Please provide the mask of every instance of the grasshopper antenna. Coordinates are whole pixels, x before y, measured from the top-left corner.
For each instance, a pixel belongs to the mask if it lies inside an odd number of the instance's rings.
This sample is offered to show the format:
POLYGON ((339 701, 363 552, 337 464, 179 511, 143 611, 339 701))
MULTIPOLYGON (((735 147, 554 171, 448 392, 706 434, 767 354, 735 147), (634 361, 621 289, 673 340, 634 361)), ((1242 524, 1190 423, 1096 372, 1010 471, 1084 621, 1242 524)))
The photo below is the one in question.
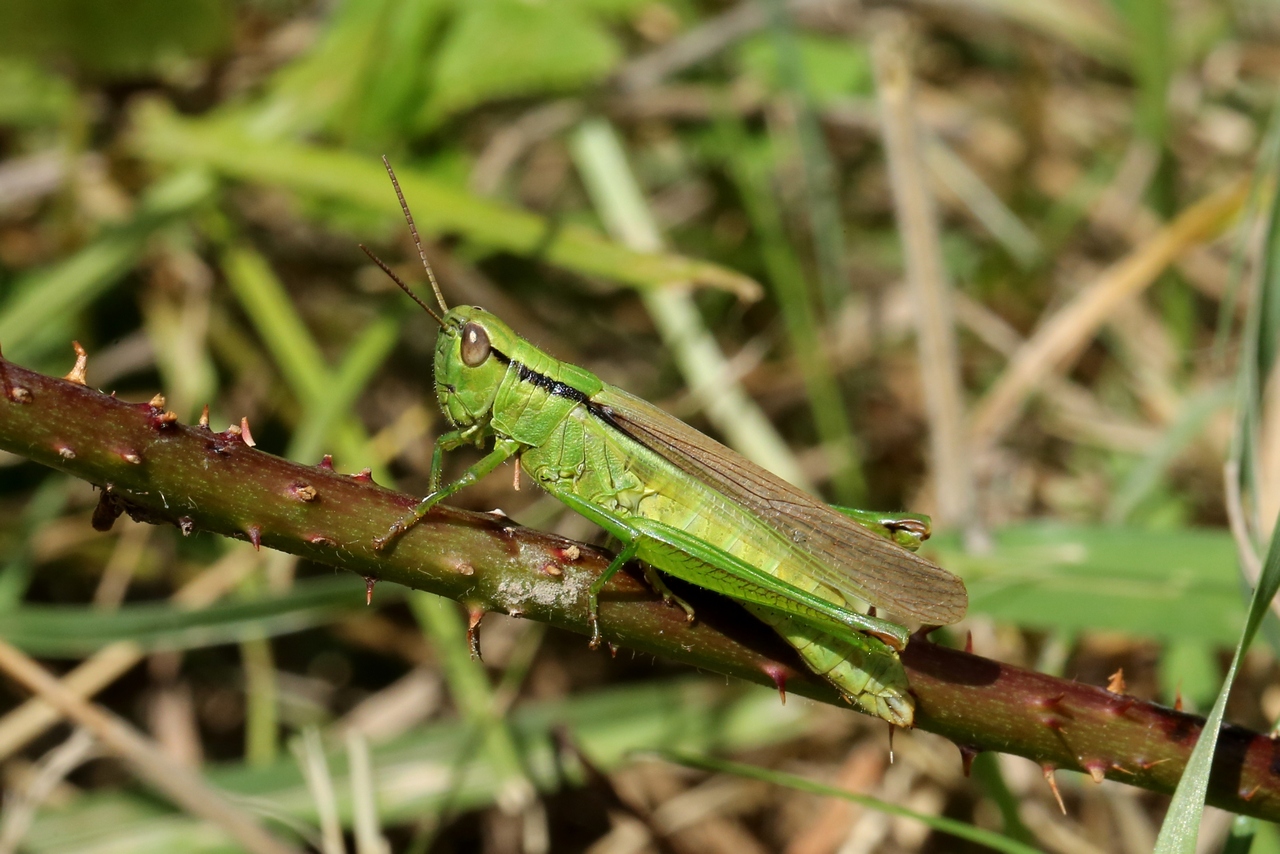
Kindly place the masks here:
POLYGON ((448 313, 448 308, 443 297, 432 268, 427 258, 415 223, 397 178, 387 158, 384 154, 382 160, 391 180, 423 265, 442 313, 448 313))
POLYGON ((391 268, 363 244, 358 244, 360 249, 415 302, 421 307, 444 329, 445 325, 441 317, 415 293, 409 287, 391 268))

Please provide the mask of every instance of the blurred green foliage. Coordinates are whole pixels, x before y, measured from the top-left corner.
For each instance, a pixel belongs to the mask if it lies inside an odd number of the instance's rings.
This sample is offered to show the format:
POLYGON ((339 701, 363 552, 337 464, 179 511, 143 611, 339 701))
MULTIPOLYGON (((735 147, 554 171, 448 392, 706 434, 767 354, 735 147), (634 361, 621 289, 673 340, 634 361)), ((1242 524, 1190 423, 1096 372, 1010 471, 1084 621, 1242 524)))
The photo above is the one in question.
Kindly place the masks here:
MULTIPOLYGON (((497 308, 538 343, 702 424, 706 389, 685 394, 677 358, 657 345, 641 292, 688 280, 742 294, 759 279, 769 297, 753 305, 705 293, 694 304, 708 334, 735 353, 731 372, 817 482, 885 507, 931 502, 911 307, 899 298, 904 259, 880 142, 871 46, 882 20, 865 14, 737 19, 735 5, 644 0, 364 0, 356 2, 5 0, 0 10, 0 333, 6 357, 64 373, 69 339, 81 339, 124 397, 167 393, 186 420, 208 399, 216 419, 251 417, 262 446, 310 460, 334 448, 341 464, 423 482, 433 430, 429 330, 354 247, 368 241, 405 272, 417 265, 376 156, 390 154, 451 296, 497 308), (609 127, 670 254, 641 253, 607 236, 568 145, 586 121, 609 127), (667 65, 634 91, 614 83, 655 56, 667 65)), ((1090 674, 1124 666, 1135 692, 1208 709, 1247 612, 1220 490, 1231 372, 1219 355, 1240 353, 1252 372, 1239 401, 1238 447, 1249 514, 1274 509, 1267 393, 1280 339, 1280 195, 1253 158, 1274 101, 1277 21, 1265 4, 1121 0, 1108 4, 982 2, 941 11, 900 10, 915 28, 920 124, 943 152, 925 167, 938 200, 942 260, 962 305, 961 369, 970 403, 980 400, 1057 310, 1199 196, 1258 167, 1250 243, 1201 245, 1041 384, 1020 420, 987 459, 981 514, 992 523, 986 552, 944 531, 928 547, 968 581, 978 637, 1020 638, 988 653, 1090 674), (1258 301, 1248 326, 1237 308, 1258 301)), ((249 758, 270 760, 297 722, 284 713, 321 653, 377 664, 307 708, 326 725, 404 672, 405 637, 431 637, 448 669, 458 720, 420 727, 375 755, 381 769, 400 759, 438 783, 390 804, 385 820, 410 822, 418 809, 480 808, 501 796, 483 769, 529 778, 548 791, 581 777, 548 772, 547 715, 582 719, 581 739, 609 771, 626 748, 663 746, 692 733, 688 747, 768 747, 803 731, 826 763, 850 745, 846 733, 700 685, 688 691, 647 662, 602 664, 571 643, 526 635, 519 656, 470 663, 456 612, 418 606, 421 625, 380 588, 373 620, 393 641, 351 640, 360 583, 264 560, 254 579, 196 617, 161 599, 224 553, 224 546, 156 534, 120 609, 87 605, 122 538, 81 539, 91 496, 12 460, 0 469, 3 636, 43 655, 81 656, 121 639, 206 657, 185 671, 203 709, 222 707, 213 659, 230 671, 247 719, 193 712, 211 751, 238 759, 217 779, 311 821, 315 811, 289 760, 251 769, 249 758), (605 676, 644 681, 635 690, 568 696, 605 676), (562 699, 532 725, 525 700, 539 691, 562 699)), ((131 793, 89 796, 38 817, 32 850, 72 850, 107 825, 122 848, 155 838, 155 850, 222 845, 205 828, 131 793)), ((1019 806, 1037 796, 1004 780, 993 762, 976 794, 931 778, 952 812, 971 802, 1001 811, 1007 834, 1025 839, 1019 806)), ((1236 689, 1241 718, 1258 726, 1276 712, 1274 652, 1262 649, 1236 689)), ((479 484, 467 499, 546 521, 556 509, 479 484)), ((131 713, 144 706, 149 677, 135 679, 106 700, 131 713)), ((1271 520, 1252 519, 1252 535, 1262 545, 1271 520)), ((1067 787, 1072 808, 1097 796, 1067 787)), ((1254 850, 1276 841, 1263 827, 1254 850)))
POLYGON ((183 0, 179 9, 165 0, 8 0, 0 6, 0 53, 53 64, 101 79, 128 79, 163 73, 169 64, 216 56, 230 47, 236 5, 230 0, 183 0))

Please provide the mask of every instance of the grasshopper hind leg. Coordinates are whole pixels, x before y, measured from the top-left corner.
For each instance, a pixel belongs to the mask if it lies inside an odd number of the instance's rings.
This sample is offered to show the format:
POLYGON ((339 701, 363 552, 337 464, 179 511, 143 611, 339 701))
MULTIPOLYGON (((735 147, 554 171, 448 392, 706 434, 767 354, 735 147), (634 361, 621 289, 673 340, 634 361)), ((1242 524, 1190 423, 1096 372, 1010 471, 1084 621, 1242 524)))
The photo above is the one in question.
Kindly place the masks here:
MULTIPOLYGON (((694 607, 684 599, 671 590, 660 572, 647 562, 641 561, 641 567, 643 576, 645 581, 655 593, 659 594, 666 605, 680 608, 685 612, 688 623, 694 623, 696 616, 694 607)), ((619 549, 622 545, 622 541, 611 535, 608 539, 610 548, 619 549)))
POLYGON ((695 612, 693 607, 686 601, 671 590, 659 572, 645 562, 642 566, 644 578, 656 592, 660 594, 666 604, 680 607, 685 613, 688 622, 692 623, 695 619, 695 612))

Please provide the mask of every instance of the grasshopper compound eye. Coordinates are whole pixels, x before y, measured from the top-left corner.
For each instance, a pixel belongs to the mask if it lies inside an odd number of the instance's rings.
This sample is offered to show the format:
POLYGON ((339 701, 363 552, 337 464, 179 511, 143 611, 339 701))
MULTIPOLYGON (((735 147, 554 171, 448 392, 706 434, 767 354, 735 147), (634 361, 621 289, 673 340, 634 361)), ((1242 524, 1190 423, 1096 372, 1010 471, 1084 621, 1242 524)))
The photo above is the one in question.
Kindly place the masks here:
POLYGON ((463 327, 462 332, 461 355, 463 363, 470 368, 478 367, 486 361, 491 352, 491 344, 487 333, 483 327, 473 322, 468 322, 463 327))

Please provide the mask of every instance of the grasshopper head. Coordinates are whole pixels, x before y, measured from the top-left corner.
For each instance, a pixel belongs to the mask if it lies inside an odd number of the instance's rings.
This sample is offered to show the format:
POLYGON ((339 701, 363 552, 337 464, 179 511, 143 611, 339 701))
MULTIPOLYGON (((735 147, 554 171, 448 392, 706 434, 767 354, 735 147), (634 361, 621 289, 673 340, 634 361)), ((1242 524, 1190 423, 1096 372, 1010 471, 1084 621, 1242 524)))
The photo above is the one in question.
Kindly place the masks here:
POLYGON ((511 360, 509 354, 516 351, 519 339, 509 327, 492 314, 473 306, 458 306, 445 313, 437 342, 434 366, 436 391, 442 409, 454 427, 463 428, 477 424, 486 425, 490 419, 492 407, 501 382, 511 360))

